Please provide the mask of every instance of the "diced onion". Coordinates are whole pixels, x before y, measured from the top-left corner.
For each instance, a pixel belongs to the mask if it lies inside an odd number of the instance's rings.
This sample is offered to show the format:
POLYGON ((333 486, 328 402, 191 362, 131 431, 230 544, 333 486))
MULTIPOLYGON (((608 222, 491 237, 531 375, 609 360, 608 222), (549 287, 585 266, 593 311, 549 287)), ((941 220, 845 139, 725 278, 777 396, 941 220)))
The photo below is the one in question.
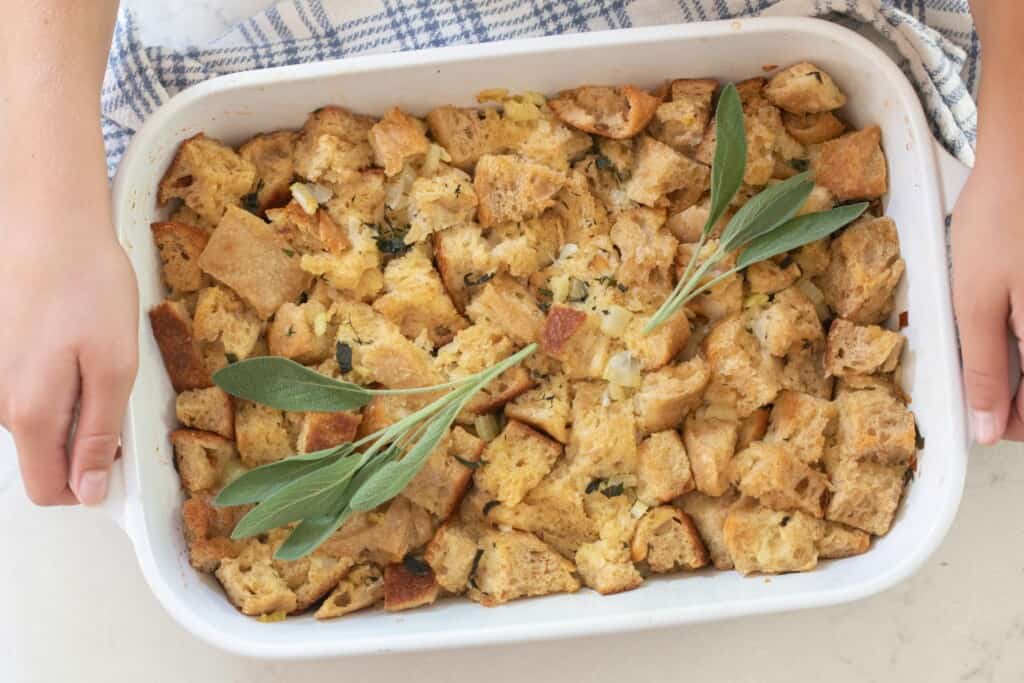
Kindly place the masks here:
POLYGON ((306 214, 311 215, 315 214, 319 206, 319 202, 311 186, 305 183, 295 182, 290 187, 291 193, 293 198, 303 210, 306 214))
POLYGON ((313 329, 314 333, 317 337, 321 337, 326 334, 328 322, 328 316, 326 312, 321 312, 316 314, 313 321, 313 329))
POLYGON ((328 202, 333 196, 333 191, 330 187, 317 183, 309 184, 310 189, 317 202, 322 205, 328 202))
POLYGON ((443 160, 442 154, 446 154, 445 150, 440 146, 433 142, 430 146, 425 156, 421 169, 421 175, 428 176, 433 175, 438 170, 440 162, 443 160))
POLYGON ((639 387, 642 381, 641 363, 626 350, 613 355, 607 363, 603 376, 609 383, 634 388, 639 387))
POLYGON ((570 286, 568 300, 575 302, 580 302, 587 299, 589 290, 586 282, 571 277, 570 282, 570 286))
POLYGON ((764 293, 759 293, 757 294, 753 294, 744 301, 744 308, 753 308, 767 305, 770 300, 768 295, 764 293))
POLYGON ((640 500, 636 500, 630 509, 630 514, 634 519, 638 519, 642 517, 649 510, 649 506, 645 503, 640 500))
POLYGON ((825 320, 831 317, 824 295, 820 289, 812 282, 806 278, 802 278, 797 281, 796 285, 811 301, 814 305, 817 313, 820 320, 825 320))
POLYGON ((561 259, 566 259, 570 258, 578 253, 579 249, 578 245, 574 243, 566 243, 560 250, 558 258, 561 259))
POLYGON ((524 91, 521 96, 526 100, 539 107, 546 105, 546 99, 544 95, 538 92, 532 91, 524 91))
POLYGON ((569 298, 571 282, 572 278, 567 275, 559 275, 550 279, 550 287, 552 294, 552 298, 555 303, 563 303, 569 298))
POLYGON ((490 441, 496 438, 500 433, 501 430, 499 418, 494 414, 478 415, 474 421, 474 426, 478 437, 486 441, 490 441))
POLYGON ((505 117, 509 120, 519 122, 531 121, 540 117, 540 109, 533 103, 516 99, 508 99, 504 101, 503 108, 505 117))
POLYGON ((505 88, 490 88, 479 91, 476 96, 477 103, 494 102, 499 102, 505 98, 508 94, 508 90, 505 88))
POLYGON ((606 393, 610 400, 619 401, 623 401, 628 399, 632 396, 631 389, 622 385, 612 383, 608 383, 606 393))

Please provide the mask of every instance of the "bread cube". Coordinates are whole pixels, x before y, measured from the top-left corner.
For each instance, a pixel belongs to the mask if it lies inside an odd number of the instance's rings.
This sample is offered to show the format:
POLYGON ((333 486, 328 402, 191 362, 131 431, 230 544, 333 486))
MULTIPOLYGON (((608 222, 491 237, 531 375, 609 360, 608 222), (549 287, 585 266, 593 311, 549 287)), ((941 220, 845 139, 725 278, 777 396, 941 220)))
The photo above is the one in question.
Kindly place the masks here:
POLYGON ((812 64, 804 62, 786 68, 771 78, 764 90, 765 96, 775 105, 793 114, 805 114, 832 111, 845 105, 846 97, 827 73, 812 64))
POLYGON ((740 421, 738 427, 737 444, 736 448, 737 452, 746 448, 753 442, 762 440, 767 432, 770 415, 770 410, 766 408, 762 408, 755 411, 740 421))
POLYGON ((736 570, 745 575, 756 572, 765 573, 779 573, 810 570, 816 566, 818 558, 817 545, 823 534, 823 522, 799 511, 785 512, 777 511, 761 506, 752 498, 745 498, 732 507, 726 517, 723 527, 723 535, 736 570))
POLYGON ((480 463, 486 442, 459 427, 454 427, 429 456, 425 464, 403 491, 404 496, 442 521, 448 519, 457 507, 479 466, 473 464, 480 463))
POLYGON ((823 559, 835 559, 849 557, 861 554, 867 551, 870 546, 870 535, 864 531, 852 528, 840 523, 826 521, 822 538, 818 542, 819 557, 823 559))
POLYGON ((242 158, 229 147, 200 133, 182 142, 169 167, 159 183, 157 202, 162 207, 173 199, 182 199, 184 203, 205 221, 211 224, 217 224, 229 206, 238 206, 242 196, 253 190, 257 180, 257 172, 253 164, 242 158))
POLYGON ((871 459, 883 464, 905 466, 912 464, 916 457, 916 432, 914 416, 898 398, 888 391, 878 390, 862 390, 843 393, 837 399, 838 418, 836 440, 846 456, 861 459, 871 459))
POLYGON ((373 309, 395 323, 406 337, 413 340, 425 333, 435 347, 448 343, 458 331, 467 327, 467 322, 458 312, 449 298, 428 255, 420 250, 411 250, 403 256, 390 261, 384 272, 385 292, 373 302, 373 309))
POLYGON ((339 183, 333 183, 331 187, 333 194, 321 207, 338 227, 345 228, 352 223, 354 219, 360 223, 370 225, 378 225, 384 222, 386 191, 386 177, 382 169, 372 168, 353 173, 339 183))
POLYGON ((671 284, 671 272, 678 242, 665 227, 665 210, 641 208, 619 214, 610 234, 612 242, 619 250, 622 260, 615 277, 619 282, 629 287, 653 284, 671 284))
POLYGON ((204 388, 212 386, 212 380, 194 336, 192 320, 184 304, 180 301, 166 300, 149 311, 149 316, 152 329, 171 383, 176 392, 204 388))
POLYGON ((546 376, 537 387, 520 395, 506 405, 504 410, 505 416, 511 420, 517 420, 544 432, 557 441, 564 444, 568 437, 568 423, 570 414, 569 391, 569 382, 563 374, 546 376))
POLYGON ((800 278, 801 272, 797 263, 793 262, 784 267, 770 259, 752 264, 746 269, 744 274, 751 293, 774 294, 791 286, 800 278))
POLYGON ((384 598, 384 587, 383 574, 378 566, 370 563, 364 563, 352 567, 314 614, 318 620, 336 618, 373 605, 384 598))
POLYGON ((286 241, 277 236, 271 228, 259 218, 237 207, 229 207, 223 218, 218 224, 199 260, 200 265, 205 272, 227 285, 253 307, 262 319, 269 318, 285 301, 294 301, 308 285, 309 277, 299 265, 299 260, 286 241))
POLYGON ((679 498, 675 504, 687 513, 697 530, 708 552, 711 563, 717 570, 733 569, 733 562, 725 541, 723 525, 730 508, 737 502, 737 495, 731 490, 720 496, 712 497, 698 491, 692 491, 679 498))
POLYGON ((241 146, 238 152, 240 157, 255 166, 259 180, 256 196, 258 208, 262 211, 286 204, 291 198, 290 186, 295 175, 293 154, 298 135, 291 131, 277 131, 272 133, 256 135, 241 146))
POLYGON ((880 536, 885 534, 891 526, 904 490, 908 468, 904 466, 883 464, 868 460, 859 460, 845 453, 842 448, 831 448, 826 453, 824 462, 832 483, 833 492, 826 509, 826 519, 844 524, 880 536))
POLYGON ((572 404, 572 427, 566 452, 573 471, 591 478, 605 478, 622 474, 634 474, 637 466, 637 453, 635 421, 631 404, 627 401, 610 401, 606 403, 603 399, 605 392, 604 383, 594 382, 580 382, 575 385, 575 394, 572 404))
POLYGON ((470 580, 469 598, 486 606, 496 606, 518 598, 577 591, 581 585, 574 575, 574 565, 556 552, 535 536, 527 532, 511 530, 507 531, 493 530, 485 533, 480 539, 479 546, 483 551, 474 574, 470 580))
POLYGON ((771 402, 780 389, 778 361, 771 357, 761 346, 753 334, 747 330, 741 316, 733 316, 719 322, 713 326, 704 341, 705 354, 711 367, 711 384, 734 390, 738 396, 737 409, 739 417, 745 417, 758 408, 771 402))
POLYGON ((235 400, 235 428, 238 451, 242 461, 247 467, 255 467, 280 460, 295 453, 294 439, 285 413, 269 407, 243 400, 235 400))
POLYGON ((777 357, 783 357, 796 348, 801 349, 810 347, 823 339, 822 326, 813 303, 798 287, 789 287, 776 294, 770 304, 757 310, 751 321, 751 327, 754 334, 769 353, 777 357))
POLYGON ((437 599, 440 588, 429 565, 424 565, 427 571, 411 571, 406 563, 392 563, 385 566, 384 577, 384 609, 390 612, 402 611, 432 603, 437 599))
POLYGON ((730 474, 729 467, 735 452, 738 434, 738 425, 735 420, 719 419, 707 415, 705 411, 700 411, 687 417, 683 432, 684 440, 696 489, 710 496, 721 496, 730 488, 730 474))
POLYGON ((344 443, 353 441, 356 435, 358 427, 362 420, 362 415, 357 412, 342 411, 340 412, 309 412, 304 414, 297 438, 296 446, 299 453, 310 453, 334 447, 344 443))
POLYGON ((311 300, 306 303, 297 305, 290 302, 283 303, 268 326, 266 335, 269 351, 272 355, 283 356, 304 364, 318 363, 333 356, 335 344, 336 325, 330 323, 328 312, 319 301, 311 300))
POLYGON ((435 368, 431 354, 401 334, 399 327, 365 304, 340 299, 334 306, 334 314, 339 321, 337 341, 347 344, 351 348, 353 369, 364 381, 360 383, 377 382, 389 388, 407 388, 433 385, 443 381, 443 375, 435 368))
POLYGON ((766 443, 779 446, 805 463, 812 464, 819 462, 824 453, 827 440, 835 431, 837 415, 836 406, 832 402, 806 393, 784 390, 778 395, 772 409, 770 425, 765 438, 766 443))
MULTIPOLYGON (((786 132, 782 125, 779 110, 760 95, 760 81, 751 79, 749 96, 741 95, 745 120, 745 132, 747 148, 747 156, 744 177, 744 183, 753 186, 763 186, 773 177, 776 159, 775 155, 779 134, 786 132)), ((695 153, 696 160, 704 164, 710 165, 714 157, 717 135, 714 121, 712 121, 695 153)))
POLYGON ((802 344, 792 347, 785 357, 781 359, 780 382, 783 389, 811 394, 820 398, 830 399, 833 392, 834 379, 825 374, 823 359, 824 341, 819 341, 806 345, 802 344))
POLYGON ((692 327, 687 309, 683 307, 673 314, 661 325, 650 333, 645 333, 643 329, 653 314, 655 309, 640 315, 634 315, 627 326, 623 339, 629 352, 639 360, 644 371, 655 371, 670 363, 684 348, 691 335, 692 327))
POLYGON ((389 178, 399 173, 407 161, 414 161, 424 156, 430 147, 430 143, 425 134, 425 125, 417 119, 403 112, 397 107, 392 107, 368 130, 368 140, 373 152, 376 165, 384 168, 385 173, 389 178))
MULTIPOLYGON (((437 350, 435 365, 449 378, 460 378, 481 372, 495 365, 514 353, 517 347, 498 327, 486 322, 474 324, 458 332, 453 340, 437 350)), ((515 366, 507 370, 476 394, 466 406, 466 411, 475 414, 492 413, 535 385, 528 370, 521 366, 515 366)))
POLYGON ((466 309, 468 315, 473 322, 487 321, 495 325, 517 344, 524 345, 540 339, 545 325, 545 316, 538 306, 535 298, 523 285, 511 277, 500 275, 488 281, 466 309))
POLYGON ((829 480, 825 475, 810 467, 781 447, 763 442, 755 442, 747 448, 736 454, 731 464, 732 478, 741 494, 757 499, 763 506, 777 510, 799 510, 818 518, 824 517, 824 506, 829 489, 829 480))
POLYGON ((587 175, 578 169, 574 169, 568 173, 566 181, 558 195, 556 204, 552 209, 562 218, 565 230, 564 239, 566 243, 578 244, 587 241, 596 235, 608 235, 610 228, 610 223, 607 208, 591 191, 587 175))
POLYGON ((630 552, 619 544, 604 539, 582 545, 575 554, 574 558, 576 569, 585 585, 604 595, 608 595, 636 588, 643 583, 643 578, 630 559, 630 552))
POLYGON ((881 146, 881 129, 877 126, 871 126, 822 143, 819 155, 812 162, 816 183, 827 188, 839 202, 879 198, 888 191, 886 158, 881 146))
POLYGON ((227 439, 234 439, 234 415, 231 397, 218 387, 182 391, 177 397, 175 406, 177 418, 181 424, 189 429, 215 433, 227 439))
POLYGON ((368 140, 369 131, 376 122, 373 117, 358 115, 342 107, 326 106, 311 113, 304 124, 294 149, 294 165, 297 175, 312 181, 324 181, 332 183, 343 183, 358 171, 372 165, 373 153, 368 140))
POLYGON ((436 142, 445 148, 452 160, 453 165, 467 172, 472 171, 479 157, 491 150, 490 133, 494 126, 493 121, 496 116, 490 117, 485 110, 470 108, 460 108, 452 106, 443 106, 433 110, 427 114, 426 121, 431 135, 436 142))
POLYGON ((439 396, 432 394, 410 394, 408 395, 377 395, 364 407, 362 412, 363 418, 356 435, 361 438, 392 425, 416 411, 423 408, 439 396))
POLYGON ((527 493, 545 477, 561 454, 561 444, 520 422, 511 420, 499 436, 486 445, 482 458, 482 466, 477 469, 474 475, 475 485, 496 500, 510 506, 516 505, 524 499, 527 493))
POLYGON ((640 519, 631 546, 631 557, 634 562, 646 562, 651 571, 661 573, 682 569, 694 570, 707 565, 709 558, 707 551, 692 521, 687 514, 676 508, 667 505, 651 509, 640 519))
POLYGON ((631 85, 621 87, 599 86, 584 86, 560 92, 557 97, 548 101, 548 105, 558 118, 570 126, 592 134, 614 139, 631 138, 645 128, 653 116, 660 102, 659 98, 631 85))
POLYGON ((896 226, 890 218, 863 219, 848 228, 831 243, 831 258, 828 269, 821 280, 821 286, 829 306, 841 317, 858 324, 877 324, 884 320, 892 310, 895 290, 905 270, 905 264, 900 255, 896 226))
POLYGON ((641 441, 637 449, 637 457, 638 461, 637 474, 638 483, 637 494, 638 499, 649 505, 665 503, 695 488, 687 454, 682 440, 677 432, 671 429, 654 433, 641 441))
POLYGON ((660 141, 678 150, 686 150, 697 146, 701 141, 711 116, 712 98, 718 86, 717 80, 709 79, 678 79, 671 82, 669 88, 670 100, 658 105, 649 127, 651 134, 660 141))
POLYGON ((892 372, 898 366, 905 339, 903 335, 875 325, 860 326, 843 319, 835 319, 830 327, 825 350, 825 366, 827 374, 835 376, 844 376, 848 374, 871 374, 892 372))
POLYGON ((383 287, 384 279, 380 268, 382 257, 377 242, 377 234, 359 220, 350 216, 342 226, 345 238, 352 247, 336 254, 326 251, 301 254, 299 261, 301 269, 310 275, 318 277, 334 288, 341 291, 347 298, 363 301, 372 300, 383 287))
POLYGON ((291 613, 297 609, 298 601, 296 594, 274 568, 272 562, 267 559, 251 560, 241 557, 223 559, 215 573, 230 601, 244 614, 251 616, 258 616, 282 613, 291 613))
POLYGON ((626 194, 632 200, 647 206, 654 206, 661 198, 670 193, 683 188, 693 188, 698 196, 710 186, 710 167, 684 156, 668 145, 644 134, 638 138, 636 145, 636 156, 631 176, 625 185, 626 194))
POLYGON ((565 175, 540 164, 522 160, 512 155, 485 155, 477 162, 473 184, 479 203, 477 214, 479 223, 485 228, 507 221, 517 221, 537 216, 554 204, 554 198, 565 182, 565 175))
POLYGON ((234 445, 231 441, 217 434, 190 429, 178 429, 169 434, 175 456, 175 461, 182 484, 189 492, 215 491, 222 483, 227 466, 237 455, 234 445))
POLYGON ((261 333, 261 322, 255 312, 230 290, 219 286, 211 286, 200 291, 197 300, 193 324, 193 332, 197 339, 210 343, 220 342, 226 354, 230 354, 239 359, 245 359, 250 355, 261 333))
POLYGON ((181 223, 173 222, 158 222, 151 225, 154 240, 160 256, 163 280, 172 291, 180 293, 197 291, 206 284, 206 279, 199 265, 198 260, 208 241, 208 233, 202 229, 181 223))
POLYGON ((460 312, 464 310, 470 299, 493 277, 496 267, 489 245, 484 239, 480 227, 475 224, 464 224, 451 227, 433 234, 433 249, 438 271, 445 288, 453 303, 460 312))
POLYGON ((352 244, 345 229, 334 220, 329 211, 322 207, 317 208, 313 213, 308 213, 298 201, 293 200, 280 208, 268 209, 266 214, 273 230, 291 246, 292 250, 304 255, 309 254, 318 255, 322 252, 327 252, 332 255, 339 256, 352 249, 352 244))
POLYGON ((246 543, 240 541, 234 541, 230 537, 235 526, 248 509, 248 506, 221 507, 213 505, 209 492, 190 496, 182 505, 182 525, 189 552, 190 564, 199 571, 212 574, 224 559, 236 558, 246 543))
POLYGON ((676 365, 670 365, 644 375, 640 387, 634 397, 634 407, 639 428, 647 434, 681 427, 683 420, 687 414, 699 404, 701 397, 710 377, 710 369, 702 357, 696 356, 690 360, 676 365))
POLYGON ((479 189, 465 172, 454 168, 446 168, 429 177, 421 176, 415 179, 409 192, 408 214, 410 227, 404 238, 405 244, 413 244, 423 241, 430 235, 450 227, 472 222, 481 200, 478 196, 479 189))
POLYGON ((430 566, 439 585, 446 591, 453 594, 459 594, 465 591, 477 557, 478 548, 476 541, 465 528, 457 522, 450 522, 441 526, 425 549, 424 559, 430 566))

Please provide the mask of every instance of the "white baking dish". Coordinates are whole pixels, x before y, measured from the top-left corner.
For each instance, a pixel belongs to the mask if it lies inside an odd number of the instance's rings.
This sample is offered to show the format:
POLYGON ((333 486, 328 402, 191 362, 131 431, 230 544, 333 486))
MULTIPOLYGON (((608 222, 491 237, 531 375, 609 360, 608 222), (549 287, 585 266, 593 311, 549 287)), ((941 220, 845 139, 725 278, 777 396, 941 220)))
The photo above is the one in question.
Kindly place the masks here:
POLYGON ((164 297, 149 223, 163 216, 155 207, 155 187, 180 140, 201 131, 234 144, 257 132, 301 125, 308 111, 331 102, 378 115, 393 103, 420 115, 441 104, 469 104, 477 91, 494 86, 550 92, 584 83, 633 83, 650 87, 669 77, 745 78, 760 73, 763 66, 811 60, 830 72, 850 96, 845 115, 856 124, 881 124, 893 182, 886 212, 898 222, 903 255, 909 265, 896 310, 910 310, 905 380, 927 448, 893 530, 863 556, 823 564, 814 572, 774 577, 771 582, 730 572, 685 574, 650 581, 638 590, 604 598, 592 592, 525 600, 492 610, 458 599, 402 614, 373 611, 322 624, 306 616, 268 625, 238 614, 213 581, 190 568, 179 522, 180 490, 166 433, 174 426, 173 395, 146 319, 142 316, 140 369, 125 427, 123 457, 107 508, 132 539, 143 573, 159 600, 186 629, 227 650, 260 657, 295 658, 462 646, 631 630, 840 603, 875 594, 908 576, 935 550, 951 524, 963 489, 966 457, 965 421, 947 273, 943 220, 965 171, 935 146, 916 95, 904 76, 884 53, 857 34, 832 24, 809 19, 760 19, 594 33, 358 58, 225 76, 187 90, 160 109, 137 134, 121 166, 115 185, 115 221, 138 274, 144 312, 164 297))

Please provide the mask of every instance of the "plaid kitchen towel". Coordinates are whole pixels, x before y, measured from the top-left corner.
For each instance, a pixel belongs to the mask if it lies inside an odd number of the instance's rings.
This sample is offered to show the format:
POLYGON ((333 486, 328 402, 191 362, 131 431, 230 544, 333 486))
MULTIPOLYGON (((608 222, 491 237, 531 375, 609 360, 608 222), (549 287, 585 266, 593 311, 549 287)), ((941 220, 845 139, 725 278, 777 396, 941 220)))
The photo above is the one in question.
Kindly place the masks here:
POLYGON ((109 172, 112 176, 134 131, 172 94, 219 74, 357 55, 565 33, 754 16, 813 16, 829 18, 862 31, 884 45, 915 84, 937 137, 963 162, 973 166, 977 118, 973 97, 979 81, 979 44, 966 0, 290 0, 273 6, 241 24, 209 46, 179 51, 141 45, 130 11, 119 15, 102 94, 103 122, 109 172))

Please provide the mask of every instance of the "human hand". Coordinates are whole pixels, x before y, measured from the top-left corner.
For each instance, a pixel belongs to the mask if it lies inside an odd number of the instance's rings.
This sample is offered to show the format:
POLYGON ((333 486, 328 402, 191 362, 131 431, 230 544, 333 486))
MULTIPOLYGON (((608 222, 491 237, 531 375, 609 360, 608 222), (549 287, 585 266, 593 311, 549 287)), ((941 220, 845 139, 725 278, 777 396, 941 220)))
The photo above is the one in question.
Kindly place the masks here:
POLYGON ((979 145, 976 165, 954 211, 952 229, 954 303, 961 342, 965 386, 975 440, 982 444, 993 444, 1001 439, 1024 440, 1024 391, 1011 396, 1008 362, 1007 331, 1011 331, 1018 340, 1024 339, 1024 223, 1024 195, 1021 191, 1018 169, 1024 157, 1024 146, 1004 138, 997 147, 985 148, 979 145))
POLYGON ((13 432, 24 485, 31 500, 40 505, 97 504, 106 497, 110 468, 118 449, 122 418, 135 375, 137 363, 137 287, 131 266, 110 225, 109 199, 105 179, 101 177, 88 196, 71 206, 52 201, 44 205, 30 202, 0 202, 0 236, 4 237, 0 258, 3 285, 0 289, 0 311, 5 312, 0 330, 0 424, 13 432), (72 442, 67 439, 77 401, 81 408, 72 442))

